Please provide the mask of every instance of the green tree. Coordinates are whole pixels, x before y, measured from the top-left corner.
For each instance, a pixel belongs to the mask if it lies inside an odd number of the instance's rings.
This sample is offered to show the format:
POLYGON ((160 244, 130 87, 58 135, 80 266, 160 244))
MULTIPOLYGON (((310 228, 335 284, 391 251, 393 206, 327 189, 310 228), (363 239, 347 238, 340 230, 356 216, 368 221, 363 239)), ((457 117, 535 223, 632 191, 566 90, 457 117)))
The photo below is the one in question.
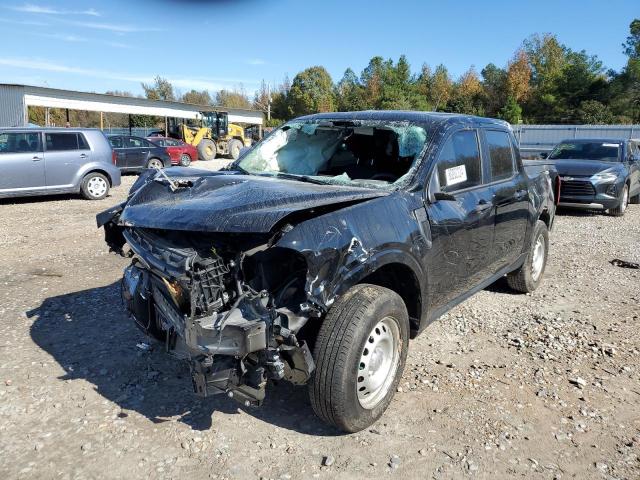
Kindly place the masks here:
POLYGON ((503 69, 498 67, 491 62, 481 71, 483 91, 484 97, 483 96, 484 107, 486 115, 493 117, 497 116, 506 102, 506 88, 507 72, 503 69))
POLYGON ((329 74, 323 66, 315 66, 306 69, 296 75, 293 80, 289 94, 289 107, 292 115, 297 116, 314 113, 335 111, 336 107, 333 82, 329 74))
POLYGON ((624 53, 631 59, 640 59, 640 19, 634 19, 631 23, 629 27, 630 33, 623 45, 624 53))
POLYGON ((586 100, 580 103, 577 113, 577 118, 578 123, 589 124, 609 124, 614 123, 615 117, 608 106, 596 100, 586 100))
POLYGON ((364 87, 363 87, 354 71, 350 68, 348 68, 341 79, 336 86, 336 91, 337 107, 338 111, 358 111, 366 108, 364 87))
POLYGON ((251 109, 252 105, 243 87, 239 85, 239 87, 229 90, 224 89, 217 92, 215 104, 222 107, 230 108, 251 109))
POLYGON ((436 67, 431 80, 430 99, 430 103, 434 106, 434 110, 437 111, 445 108, 451 97, 453 88, 453 83, 450 77, 447 68, 441 64, 436 67))
POLYGON ((522 123, 522 109, 513 96, 509 96, 504 107, 500 110, 500 117, 508 122, 513 124, 517 124, 522 123))
POLYGON ((183 95, 181 99, 182 102, 187 103, 198 105, 212 105, 212 100, 210 95, 207 90, 197 91, 193 89, 183 95))
POLYGON ((147 99, 156 100, 175 101, 176 99, 173 86, 168 80, 160 76, 156 76, 152 84, 141 83, 147 99))

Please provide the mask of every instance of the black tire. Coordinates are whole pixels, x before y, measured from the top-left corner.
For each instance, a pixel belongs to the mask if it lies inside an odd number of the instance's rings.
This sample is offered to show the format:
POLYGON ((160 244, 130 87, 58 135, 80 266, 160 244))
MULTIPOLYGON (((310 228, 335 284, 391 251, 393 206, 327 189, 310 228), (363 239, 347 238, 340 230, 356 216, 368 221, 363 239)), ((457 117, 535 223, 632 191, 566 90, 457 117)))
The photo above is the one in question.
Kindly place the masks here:
POLYGON ((640 204, 640 194, 639 194, 630 198, 629 203, 632 204, 640 204))
POLYGON ((309 393, 313 410, 324 421, 346 432, 356 432, 368 427, 382 416, 392 399, 402 375, 407 355, 409 335, 409 322, 406 307, 399 295, 389 289, 374 285, 362 284, 353 287, 332 306, 320 327, 314 350, 315 370, 309 386, 309 393), (363 408, 358 392, 363 378, 361 369, 366 347, 371 340, 383 321, 392 326, 398 338, 392 344, 393 357, 384 382, 385 388, 375 396, 380 400, 369 408, 363 408))
POLYGON ((242 142, 236 139, 233 139, 229 141, 228 145, 229 155, 233 160, 237 160, 240 156, 240 152, 243 146, 242 142))
POLYGON ((187 154, 182 154, 179 162, 180 166, 187 167, 191 164, 191 157, 187 154))
POLYGON ((514 290, 523 293, 530 293, 537 289, 543 278, 547 262, 549 247, 549 238, 547 226, 543 221, 538 220, 535 225, 529 250, 525 260, 521 267, 507 275, 507 281, 509 286, 514 290), (542 247, 542 264, 540 269, 534 269, 533 265, 535 254, 539 238, 543 242, 542 247))
POLYGON ((148 161, 145 168, 149 169, 154 168, 155 168, 154 165, 158 165, 160 168, 164 168, 164 164, 161 159, 156 158, 152 158, 148 160, 148 161))
POLYGON ((629 203, 629 189, 628 184, 625 183, 621 195, 620 204, 616 207, 608 210, 610 215, 620 217, 624 215, 626 211, 627 207, 629 203))
POLYGON ((210 139, 204 139, 200 141, 197 147, 199 158, 202 160, 211 160, 215 159, 217 151, 215 143, 210 139))
POLYGON ((110 184, 108 179, 104 174, 97 172, 91 172, 84 177, 81 184, 81 193, 84 198, 90 200, 100 200, 105 198, 109 194, 110 184))

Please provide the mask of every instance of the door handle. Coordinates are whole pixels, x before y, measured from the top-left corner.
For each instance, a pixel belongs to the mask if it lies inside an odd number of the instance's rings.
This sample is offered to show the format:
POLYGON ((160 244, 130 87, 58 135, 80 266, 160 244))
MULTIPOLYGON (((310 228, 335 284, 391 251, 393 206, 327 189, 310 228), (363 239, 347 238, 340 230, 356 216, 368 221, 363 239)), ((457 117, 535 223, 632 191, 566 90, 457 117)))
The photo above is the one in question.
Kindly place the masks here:
POLYGON ((41 158, 43 157, 35 156, 31 159, 35 162, 35 161, 39 161, 43 159, 41 158))
POLYGON ((80 158, 84 159, 87 158, 87 155, 83 153, 84 154, 80 154, 80 158))

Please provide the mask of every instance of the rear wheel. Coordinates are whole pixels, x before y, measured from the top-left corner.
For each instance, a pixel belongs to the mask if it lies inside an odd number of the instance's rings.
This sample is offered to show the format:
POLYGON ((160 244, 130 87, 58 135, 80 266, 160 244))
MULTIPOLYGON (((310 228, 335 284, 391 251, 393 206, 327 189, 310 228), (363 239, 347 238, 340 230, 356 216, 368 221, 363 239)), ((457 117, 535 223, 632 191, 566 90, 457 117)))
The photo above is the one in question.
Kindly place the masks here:
POLYGON ((228 145, 230 158, 231 157, 234 161, 238 159, 240 155, 240 152, 243 146, 242 142, 236 139, 231 139, 233 140, 230 140, 228 145))
POLYGON ((538 220, 535 225, 529 252, 522 266, 518 269, 512 272, 507 275, 507 281, 510 287, 518 292, 529 293, 535 290, 540 284, 542 280, 546 266, 548 256, 549 244, 548 230, 546 225, 543 221, 538 220))
POLYGON ((204 139, 200 141, 197 147, 198 152, 200 159, 205 160, 211 160, 215 159, 216 155, 216 146, 214 142, 210 139, 204 139))
POLYGON ((622 191, 621 200, 619 205, 615 208, 609 209, 609 213, 614 216, 623 216, 626 210, 629 203, 629 189, 627 184, 625 184, 622 191))
POLYGON ((164 165, 161 160, 160 160, 156 158, 151 158, 147 163, 146 168, 151 169, 155 169, 162 168, 165 166, 164 165))
POLYGON ((180 160, 180 165, 184 167, 188 167, 191 163, 191 157, 187 154, 182 154, 180 160))
POLYGON ((391 401, 401 378, 407 354, 409 334, 409 321, 405 305, 399 295, 389 289, 370 284, 360 284, 352 288, 332 306, 322 324, 315 344, 314 355, 316 366, 309 388, 311 403, 316 414, 326 422, 348 432, 356 432, 368 427, 381 417, 391 401))
POLYGON ((81 185, 81 192, 84 198, 90 200, 99 200, 104 198, 108 195, 109 189, 109 182, 106 176, 97 172, 92 172, 85 176, 81 185))

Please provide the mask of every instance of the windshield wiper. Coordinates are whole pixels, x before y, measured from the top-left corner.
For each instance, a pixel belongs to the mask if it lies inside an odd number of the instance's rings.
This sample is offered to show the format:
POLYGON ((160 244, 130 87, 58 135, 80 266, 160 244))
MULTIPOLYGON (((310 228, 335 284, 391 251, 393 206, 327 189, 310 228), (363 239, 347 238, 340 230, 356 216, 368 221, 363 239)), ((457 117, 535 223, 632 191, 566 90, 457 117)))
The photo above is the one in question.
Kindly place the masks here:
POLYGON ((241 167, 237 164, 231 164, 227 166, 226 166, 219 170, 224 171, 237 171, 241 173, 247 175, 251 175, 248 171, 241 167))
POLYGON ((326 182, 316 179, 306 175, 300 175, 283 172, 276 172, 275 175, 276 177, 300 181, 303 182, 317 184, 322 185, 326 185, 326 182))

